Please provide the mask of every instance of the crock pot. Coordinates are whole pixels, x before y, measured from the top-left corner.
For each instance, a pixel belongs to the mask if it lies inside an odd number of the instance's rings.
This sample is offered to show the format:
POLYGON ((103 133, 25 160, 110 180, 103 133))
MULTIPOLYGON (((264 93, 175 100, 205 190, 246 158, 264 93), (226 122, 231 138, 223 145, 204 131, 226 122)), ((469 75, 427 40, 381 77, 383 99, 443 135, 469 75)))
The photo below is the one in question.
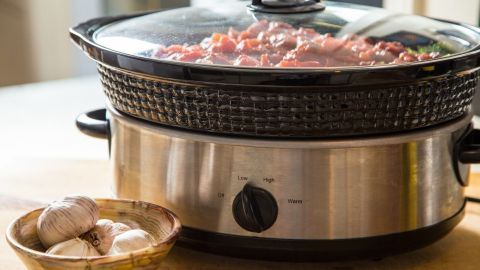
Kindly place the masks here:
POLYGON ((478 82, 480 31, 475 27, 417 16, 398 14, 377 8, 331 2, 307 1, 264 1, 230 3, 207 8, 186 8, 151 13, 94 19, 71 29, 71 37, 97 64, 107 99, 107 109, 88 112, 77 117, 77 125, 85 134, 108 139, 115 196, 150 201, 174 210, 185 227, 180 244, 206 251, 251 258, 286 260, 325 260, 372 257, 377 258, 426 245, 442 237, 462 219, 465 205, 464 188, 467 184, 470 163, 479 162, 478 131, 472 129, 470 107, 478 82))

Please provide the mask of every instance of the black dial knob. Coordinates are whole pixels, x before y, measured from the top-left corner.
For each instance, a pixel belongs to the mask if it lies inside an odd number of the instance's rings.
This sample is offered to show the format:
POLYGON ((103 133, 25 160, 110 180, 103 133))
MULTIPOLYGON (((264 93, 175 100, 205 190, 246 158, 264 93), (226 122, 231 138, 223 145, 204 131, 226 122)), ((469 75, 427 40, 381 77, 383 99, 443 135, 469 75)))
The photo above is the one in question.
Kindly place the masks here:
POLYGON ((232 208, 233 215, 235 220, 240 226, 246 230, 259 233, 268 229, 275 223, 278 213, 278 206, 273 196, 266 190, 246 184, 240 193, 238 193, 234 200, 232 208))

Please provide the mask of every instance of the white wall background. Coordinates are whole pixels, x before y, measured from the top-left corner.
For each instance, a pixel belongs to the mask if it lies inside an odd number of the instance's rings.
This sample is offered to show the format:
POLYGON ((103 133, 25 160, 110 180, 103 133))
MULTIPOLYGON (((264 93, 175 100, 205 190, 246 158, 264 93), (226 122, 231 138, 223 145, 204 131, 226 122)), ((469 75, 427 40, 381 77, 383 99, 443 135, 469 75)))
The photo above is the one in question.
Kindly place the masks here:
POLYGON ((414 13, 432 17, 464 22, 474 25, 478 25, 479 21, 480 7, 480 0, 402 0, 384 0, 384 7, 388 9, 409 13, 414 13))
POLYGON ((50 0, 46 1, 34 0, 0 0, 0 85, 5 85, 50 80, 90 74, 95 71, 94 64, 85 57, 79 50, 74 47, 69 38, 68 28, 82 21, 102 14, 102 1, 96 0, 50 0))
MULTIPOLYGON (((71 0, 71 13, 70 24, 73 26, 92 18, 102 16, 103 12, 103 8, 102 1, 96 0, 71 0)), ((80 50, 74 46, 70 46, 70 52, 72 56, 72 76, 80 76, 87 75, 91 74, 95 72, 95 63, 86 57, 84 53, 80 50)))
POLYGON ((445 1, 433 0, 426 1, 425 15, 428 16, 441 18, 445 19, 449 19, 455 21, 460 21, 474 25, 478 25, 479 21, 480 7, 480 1, 476 0, 458 0, 454 1, 450 0, 445 1))

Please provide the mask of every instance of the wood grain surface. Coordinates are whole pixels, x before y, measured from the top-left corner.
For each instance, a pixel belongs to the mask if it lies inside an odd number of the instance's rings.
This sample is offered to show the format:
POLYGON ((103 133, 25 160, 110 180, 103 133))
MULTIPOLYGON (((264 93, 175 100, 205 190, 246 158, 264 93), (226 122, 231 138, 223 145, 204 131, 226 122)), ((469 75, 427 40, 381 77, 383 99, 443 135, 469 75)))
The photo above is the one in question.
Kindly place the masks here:
MULTIPOLYGON (((409 253, 382 259, 378 261, 364 261, 321 263, 280 263, 239 259, 213 255, 175 247, 171 253, 163 263, 160 269, 273 269, 278 270, 298 268, 303 270, 314 269, 348 270, 361 269, 427 269, 442 270, 449 269, 476 270, 480 269, 480 204, 468 203, 466 217, 454 231, 438 242, 428 247, 409 253)), ((40 207, 49 201, 74 193, 87 195, 95 197, 110 197, 107 161, 97 161, 62 159, 2 159, 0 165, 0 232, 4 233, 8 225, 13 219, 30 210, 40 207)), ((2 236, 0 240, 0 269, 10 270, 25 269, 2 236)), ((476 174, 471 178, 471 186, 466 190, 469 195, 480 196, 480 175, 476 174)))

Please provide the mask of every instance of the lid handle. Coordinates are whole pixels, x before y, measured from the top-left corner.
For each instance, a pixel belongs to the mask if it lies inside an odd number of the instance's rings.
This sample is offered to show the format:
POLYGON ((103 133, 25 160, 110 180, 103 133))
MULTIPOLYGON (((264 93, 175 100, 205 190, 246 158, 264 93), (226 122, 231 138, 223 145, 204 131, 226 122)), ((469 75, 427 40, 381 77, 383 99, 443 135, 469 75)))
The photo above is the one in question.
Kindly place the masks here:
POLYGON ((321 0, 252 0, 252 3, 247 6, 250 10, 254 12, 273 13, 282 14, 299 13, 316 12, 324 10, 325 6, 321 4, 321 0))

